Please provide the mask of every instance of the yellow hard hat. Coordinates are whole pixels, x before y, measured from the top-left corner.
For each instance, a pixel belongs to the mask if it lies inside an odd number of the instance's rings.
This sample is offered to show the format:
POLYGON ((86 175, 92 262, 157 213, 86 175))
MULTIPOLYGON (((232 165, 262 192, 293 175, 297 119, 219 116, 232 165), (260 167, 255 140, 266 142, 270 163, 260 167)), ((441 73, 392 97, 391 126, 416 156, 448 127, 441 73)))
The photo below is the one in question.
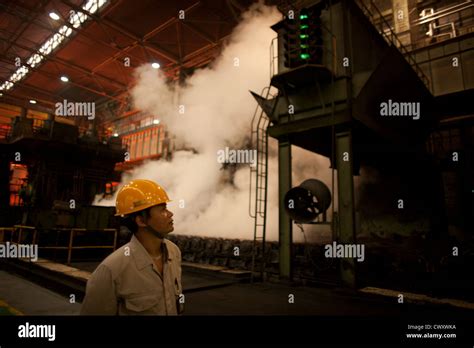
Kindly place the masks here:
POLYGON ((136 179, 125 185, 119 190, 116 200, 116 212, 115 216, 125 215, 137 212, 151 207, 157 205, 170 202, 167 194, 160 185, 150 180, 140 179, 136 179))

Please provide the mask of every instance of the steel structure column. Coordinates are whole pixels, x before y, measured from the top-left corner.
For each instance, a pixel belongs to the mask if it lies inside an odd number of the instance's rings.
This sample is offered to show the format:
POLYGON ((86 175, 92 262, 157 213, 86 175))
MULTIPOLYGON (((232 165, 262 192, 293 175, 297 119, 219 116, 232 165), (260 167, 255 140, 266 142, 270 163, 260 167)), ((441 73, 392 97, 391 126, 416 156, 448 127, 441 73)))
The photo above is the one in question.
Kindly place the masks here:
POLYGON ((284 202, 284 195, 291 189, 292 181, 291 144, 288 139, 280 138, 278 141, 278 158, 279 190, 278 194, 279 198, 279 261, 280 279, 291 281, 292 277, 292 222, 289 216, 285 211, 284 202))
MULTIPOLYGON (((338 242, 345 244, 355 244, 355 221, 354 198, 353 169, 352 135, 350 130, 336 134, 336 157, 338 188, 338 205, 339 235, 338 242)), ((356 278, 355 259, 345 258, 341 260, 340 270, 342 282, 347 286, 352 287, 356 287, 356 278)))

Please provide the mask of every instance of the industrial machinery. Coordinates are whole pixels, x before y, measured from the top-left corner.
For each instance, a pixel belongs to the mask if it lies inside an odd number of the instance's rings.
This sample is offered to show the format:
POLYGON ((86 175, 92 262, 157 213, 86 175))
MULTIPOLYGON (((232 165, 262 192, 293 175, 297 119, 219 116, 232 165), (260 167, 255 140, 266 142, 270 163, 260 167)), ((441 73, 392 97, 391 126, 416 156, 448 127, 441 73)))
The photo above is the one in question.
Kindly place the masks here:
POLYGON ((315 179, 307 179, 298 186, 293 188, 287 192, 284 198, 285 210, 286 212, 295 223, 320 223, 315 221, 318 217, 322 217, 322 222, 326 222, 326 211, 329 207, 331 203, 331 194, 329 189, 322 181, 315 179))
MULTIPOLYGON (((311 180, 293 188, 292 147, 296 146, 329 158, 333 176, 332 194, 337 193, 337 205, 333 217, 333 240, 349 245, 366 244, 371 254, 361 268, 353 259, 342 260, 339 279, 347 286, 356 287, 362 275, 374 274, 380 258, 393 260, 380 274, 391 272, 407 275, 411 272, 404 265, 445 268, 441 261, 448 251, 441 249, 423 260, 409 257, 423 254, 425 250, 449 244, 449 230, 462 232, 468 238, 472 219, 468 219, 472 204, 466 193, 470 193, 472 184, 469 179, 471 155, 470 128, 462 129, 461 122, 468 126, 472 110, 456 100, 473 93, 465 91, 468 79, 459 67, 470 66, 461 48, 462 42, 471 40, 473 34, 453 35, 450 40, 439 41, 436 47, 426 47, 426 41, 416 41, 416 30, 411 30, 408 16, 397 22, 395 7, 408 2, 398 1, 393 6, 394 22, 386 18, 373 1, 304 2, 300 7, 288 4, 281 12, 285 18, 271 27, 277 34, 270 48, 270 85, 259 94, 252 93, 259 107, 255 114, 252 129, 258 154, 258 161, 251 180, 255 191, 255 240, 265 240, 267 153, 268 136, 278 140, 279 236, 279 273, 281 279, 293 279, 295 262, 294 223, 310 224, 325 220, 324 213, 331 202, 329 190, 311 180), (443 127, 453 126, 458 121, 460 143, 440 139, 438 150, 435 144, 443 127), (457 211, 445 208, 453 205, 450 194, 456 195, 456 202, 463 202, 457 211), (447 186, 456 174, 461 188, 453 189, 447 186), (462 166, 457 157, 461 146, 466 160, 462 166), (371 178, 366 174, 372 170, 378 174, 371 178), (452 88, 444 84, 445 80, 453 81, 452 88), (363 185, 356 185, 355 179, 362 179, 363 185), (393 107, 394 112, 386 112, 386 107, 393 107), (401 241, 412 249, 400 246, 401 241)), ((438 17, 426 11, 423 18, 412 21, 413 27, 433 21, 438 17)), ((465 2, 462 8, 467 9, 471 2, 465 2)))

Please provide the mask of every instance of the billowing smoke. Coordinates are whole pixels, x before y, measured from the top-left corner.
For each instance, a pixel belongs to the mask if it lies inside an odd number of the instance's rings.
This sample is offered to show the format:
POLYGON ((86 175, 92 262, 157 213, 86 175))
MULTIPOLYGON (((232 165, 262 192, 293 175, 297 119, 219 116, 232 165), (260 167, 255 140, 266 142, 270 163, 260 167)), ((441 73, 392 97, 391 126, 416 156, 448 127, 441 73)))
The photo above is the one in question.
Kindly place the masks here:
MULTIPOLYGON (((153 179, 164 187, 173 201, 169 206, 174 213, 175 233, 180 234, 228 238, 253 239, 253 220, 249 215, 249 190, 250 172, 248 164, 235 166, 231 181, 229 178, 229 169, 224 169, 222 164, 217 162, 217 152, 226 148, 243 149, 249 141, 251 120, 257 104, 248 90, 259 91, 270 84, 270 44, 276 33, 269 27, 282 18, 276 8, 255 4, 243 16, 243 20, 235 29, 222 53, 210 67, 198 70, 179 87, 169 84, 163 74, 147 65, 136 69, 137 84, 131 92, 136 107, 158 117, 175 137, 177 148, 194 150, 176 150, 171 161, 151 161, 137 168, 129 175, 124 175, 123 184, 135 178, 153 179)), ((294 167, 294 186, 307 178, 319 177, 330 187, 329 161, 317 155, 293 147, 294 167)), ((278 240, 278 161, 273 155, 269 160, 267 240, 278 240)), ((302 234, 295 230, 295 240, 303 240, 302 234)), ((115 200, 97 203, 103 205, 112 205, 115 200)), ((276 141, 272 140, 269 145, 274 149, 276 141)))

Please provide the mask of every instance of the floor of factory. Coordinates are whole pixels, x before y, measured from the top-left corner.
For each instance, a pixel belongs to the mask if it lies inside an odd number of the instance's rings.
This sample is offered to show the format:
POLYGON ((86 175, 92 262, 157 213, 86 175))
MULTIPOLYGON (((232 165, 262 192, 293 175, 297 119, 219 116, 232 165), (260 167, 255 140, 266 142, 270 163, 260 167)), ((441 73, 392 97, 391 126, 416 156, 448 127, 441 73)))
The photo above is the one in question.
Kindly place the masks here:
MULTIPOLYGON (((396 295, 383 295, 376 291, 360 292, 339 288, 322 288, 290 285, 278 283, 242 283, 235 279, 198 272, 183 268, 183 284, 185 296, 185 315, 333 315, 340 316, 353 315, 376 316, 397 316, 421 312, 436 315, 474 314, 472 304, 466 303, 471 309, 436 303, 412 303, 407 299, 404 304, 400 304, 396 295)), ((70 298, 32 282, 22 276, 4 271, 0 271, 1 286, 0 291, 0 314, 9 315, 78 315, 81 303, 70 303, 70 298)), ((82 268, 92 270, 98 263, 82 263, 82 268)))

